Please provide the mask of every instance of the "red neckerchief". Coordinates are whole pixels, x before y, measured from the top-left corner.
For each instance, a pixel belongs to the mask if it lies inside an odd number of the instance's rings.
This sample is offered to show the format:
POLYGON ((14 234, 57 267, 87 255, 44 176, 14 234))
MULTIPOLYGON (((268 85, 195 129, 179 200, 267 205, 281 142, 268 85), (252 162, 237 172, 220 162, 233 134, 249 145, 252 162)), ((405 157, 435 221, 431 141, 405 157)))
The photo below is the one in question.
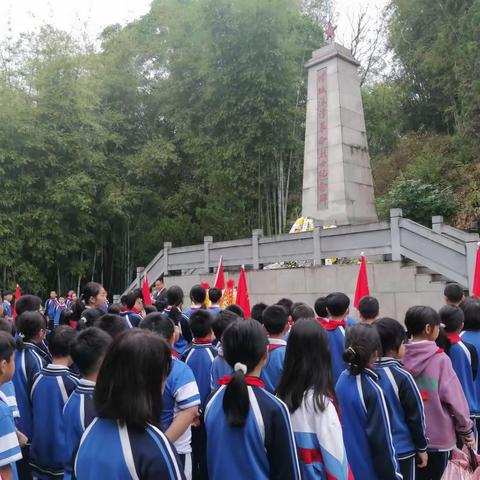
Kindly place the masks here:
POLYGON ((176 350, 172 349, 171 352, 172 356, 178 359, 182 358, 181 357, 181 356, 176 350))
POLYGON ((140 314, 140 312, 136 307, 132 307, 132 309, 128 309, 128 307, 126 311, 129 312, 137 314, 140 314))
POLYGON ((282 347, 286 346, 282 344, 269 344, 268 346, 268 350, 269 352, 281 347, 282 347))
MULTIPOLYGON (((264 388, 265 386, 264 382, 259 378, 258 377, 250 376, 245 376, 245 381, 248 385, 252 386, 256 386, 264 388)), ((221 385, 226 385, 230 383, 232 379, 232 375, 226 375, 218 380, 218 384, 221 385)))
POLYGON ((333 320, 327 320, 323 318, 319 317, 317 317, 317 319, 322 326, 323 326, 325 330, 329 331, 333 331, 334 330, 338 327, 345 327, 346 323, 344 319, 339 321, 333 320))
POLYGON ((211 337, 197 338, 195 337, 193 341, 194 344, 200 345, 211 344, 212 342, 212 341, 211 337))
POLYGON ((452 345, 458 343, 462 340, 459 334, 454 332, 445 332, 445 335, 446 337, 452 345))

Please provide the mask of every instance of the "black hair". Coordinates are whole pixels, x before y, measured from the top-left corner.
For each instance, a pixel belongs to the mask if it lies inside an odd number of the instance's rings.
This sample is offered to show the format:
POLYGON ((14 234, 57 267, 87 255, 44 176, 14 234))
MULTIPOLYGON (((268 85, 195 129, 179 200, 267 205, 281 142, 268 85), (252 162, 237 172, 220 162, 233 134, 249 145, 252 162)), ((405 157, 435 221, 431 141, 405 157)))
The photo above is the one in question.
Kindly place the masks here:
POLYGON ((460 331, 464 323, 465 318, 463 310, 459 307, 454 305, 444 305, 439 312, 440 320, 444 327, 445 332, 450 333, 460 331))
POLYGON ((273 305, 266 308, 263 313, 263 324, 268 333, 273 335, 277 335, 283 332, 288 322, 288 314, 284 307, 277 304, 278 305, 273 305))
POLYGON ((48 336, 48 342, 49 350, 53 358, 60 357, 65 357, 71 354, 71 346, 77 334, 77 332, 72 328, 68 326, 64 325, 60 325, 50 332, 48 336))
POLYGON ((376 328, 380 338, 382 351, 385 356, 390 351, 398 352, 399 348, 407 341, 407 336, 404 327, 396 319, 385 317, 376 321, 374 326, 376 328))
POLYGON ((212 325, 212 329, 216 338, 220 341, 225 330, 229 325, 239 319, 237 315, 230 311, 226 310, 222 310, 217 314, 213 320, 212 325))
POLYGON ((102 330, 96 327, 91 327, 79 333, 74 339, 71 345, 70 352, 73 361, 80 371, 83 376, 87 376, 97 372, 108 348, 112 341, 112 337, 102 330))
POLYGON ((464 296, 464 291, 462 287, 457 283, 449 283, 445 286, 444 291, 444 295, 450 303, 457 303, 461 302, 464 296))
POLYGON ((264 329, 258 322, 251 320, 238 320, 230 325, 225 331, 222 338, 222 343, 224 351, 224 357, 227 362, 234 370, 232 375, 232 379, 226 387, 223 400, 223 409, 230 425, 236 427, 243 427, 249 412, 250 404, 247 384, 245 381, 245 374, 239 369, 235 369, 235 365, 239 363, 246 366, 247 374, 251 372, 259 364, 266 354, 268 345, 268 340, 264 329))
POLYGON ((81 314, 80 318, 77 325, 77 329, 80 330, 90 327, 94 325, 95 321, 105 314, 105 312, 98 308, 85 308, 81 314))
POLYGON ((208 294, 209 298, 212 303, 217 304, 220 300, 222 297, 222 290, 214 287, 209 289, 208 294))
MULTIPOLYGON (((46 329, 46 323, 45 318, 40 312, 36 312, 26 311, 16 318, 16 327, 23 341, 30 341, 39 334, 42 329, 46 329)), ((23 347, 21 343, 17 342, 17 348, 22 349, 23 347)))
POLYGON ((13 336, 14 335, 16 334, 16 330, 12 322, 11 321, 4 318, 0 318, 0 331, 6 332, 13 336))
POLYGON ((323 318, 328 318, 327 303, 326 297, 320 297, 316 299, 314 306, 314 310, 317 316, 323 318))
POLYGON ((79 322, 85 307, 81 300, 77 300, 71 305, 69 310, 64 310, 62 313, 64 313, 64 316, 61 314, 61 318, 64 324, 67 324, 72 321, 75 322, 79 322))
POLYGON ((245 315, 243 309, 239 306, 235 304, 231 304, 226 307, 226 310, 232 311, 234 313, 238 316, 243 319, 245 318, 245 315))
POLYGON ((143 292, 142 288, 136 287, 138 288, 133 289, 132 292, 135 296, 136 298, 140 298, 143 302, 143 292))
POLYGON ((21 296, 15 303, 15 308, 17 315, 21 315, 23 313, 27 311, 39 311, 42 305, 42 301, 39 297, 34 295, 27 294, 21 296))
POLYGON ((324 411, 326 407, 326 396, 333 396, 333 382, 331 372, 331 361, 327 334, 323 327, 315 319, 307 318, 301 318, 293 325, 289 335, 283 366, 283 370, 277 390, 278 397, 282 399, 292 413, 299 408, 307 391, 313 388, 314 410, 324 411))
POLYGON ((90 299, 95 297, 98 296, 102 289, 102 285, 96 282, 88 282, 85 286, 82 293, 81 300, 86 304, 84 305, 89 305, 90 299))
POLYGON ((115 303, 110 305, 109 306, 107 312, 111 314, 114 314, 119 315, 122 311, 122 305, 117 303, 115 303))
POLYGON ((0 361, 4 360, 9 363, 15 350, 16 346, 14 338, 9 333, 4 331, 0 331, 0 361))
POLYGON ((468 297, 461 303, 460 307, 464 314, 464 330, 473 331, 480 331, 480 298, 476 297, 468 297))
POLYGON ((193 286, 190 291, 190 297, 191 301, 197 304, 199 304, 204 305, 206 300, 206 290, 203 286, 198 284, 193 286))
POLYGON ((125 304, 128 309, 132 309, 134 306, 138 298, 139 298, 134 291, 130 292, 125 296, 125 304))
POLYGON ((94 321, 93 325, 98 328, 110 335, 111 338, 115 338, 121 333, 129 328, 124 318, 118 315, 110 313, 108 313, 101 316, 94 321))
POLYGON ((405 325, 407 329, 407 333, 409 337, 421 334, 427 325, 431 325, 433 327, 440 325, 440 318, 437 312, 433 308, 426 306, 413 306, 408 309, 405 316, 405 325))
POLYGON ((120 304, 123 306, 125 306, 126 302, 126 295, 122 295, 120 298, 120 304))
POLYGON ((350 371, 353 375, 357 375, 363 372, 369 365, 373 354, 377 351, 380 353, 381 349, 381 343, 378 331, 374 326, 364 323, 359 323, 346 330, 345 346, 345 350, 343 354, 343 359, 347 364, 350 371))
POLYGON ((175 332, 175 325, 173 321, 168 317, 158 312, 147 314, 143 320, 139 323, 139 328, 149 330, 155 333, 161 335, 167 342, 171 339, 175 332))
POLYGON ((184 293, 181 287, 175 285, 168 288, 167 293, 168 306, 174 306, 178 307, 183 303, 184 297, 184 293))
POLYGON ((94 395, 94 400, 98 417, 119 421, 131 429, 142 430, 150 423, 160 428, 159 423, 163 407, 162 396, 162 387, 170 370, 171 362, 171 349, 160 336, 146 330, 134 328, 120 334, 108 349, 99 372, 94 395))
POLYGON ((379 304, 378 300, 374 297, 370 296, 366 296, 361 298, 358 305, 358 310, 362 318, 369 320, 373 320, 378 317, 379 313, 379 304))
POLYGON ((158 310, 155 305, 149 304, 144 304, 144 310, 146 314, 158 312, 158 310))
POLYGON ((341 292, 335 292, 327 295, 326 300, 326 305, 328 313, 333 317, 340 317, 346 314, 350 304, 350 300, 348 296, 341 292))
POLYGON ((276 306, 277 305, 283 306, 286 311, 288 316, 290 316, 292 312, 292 308, 293 302, 291 299, 286 298, 282 298, 276 302, 276 306))
POLYGON ((212 332, 212 317, 208 310, 200 309, 195 311, 190 315, 189 320, 189 325, 193 336, 197 338, 204 338, 212 332))
POLYGON ((255 304, 251 309, 251 318, 257 321, 262 324, 263 323, 263 319, 262 314, 263 316, 263 311, 269 306, 262 302, 255 304))
POLYGON ((303 304, 301 304, 292 310, 292 318, 293 322, 295 322, 303 318, 310 318, 315 319, 315 313, 313 309, 307 305, 303 304))

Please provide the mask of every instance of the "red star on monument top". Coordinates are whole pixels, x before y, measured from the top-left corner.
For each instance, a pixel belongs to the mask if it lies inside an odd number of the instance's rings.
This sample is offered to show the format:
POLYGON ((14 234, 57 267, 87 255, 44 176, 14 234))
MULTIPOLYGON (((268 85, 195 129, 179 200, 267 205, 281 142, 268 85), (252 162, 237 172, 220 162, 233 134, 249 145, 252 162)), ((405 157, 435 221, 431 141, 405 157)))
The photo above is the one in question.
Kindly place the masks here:
POLYGON ((337 28, 337 26, 333 25, 331 21, 329 21, 325 30, 325 38, 327 43, 331 43, 334 42, 335 38, 335 32, 337 28))

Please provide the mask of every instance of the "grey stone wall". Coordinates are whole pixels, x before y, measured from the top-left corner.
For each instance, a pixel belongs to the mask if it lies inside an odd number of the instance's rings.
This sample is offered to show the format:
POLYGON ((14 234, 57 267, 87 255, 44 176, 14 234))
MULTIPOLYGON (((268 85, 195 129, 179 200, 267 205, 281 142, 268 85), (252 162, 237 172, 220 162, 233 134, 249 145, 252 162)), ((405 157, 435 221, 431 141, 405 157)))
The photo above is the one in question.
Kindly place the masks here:
MULTIPOLYGON (((336 291, 341 291, 347 293, 353 302, 354 293, 359 265, 333 265, 328 266, 292 269, 260 270, 246 272, 251 304, 261 301, 271 304, 283 297, 288 297, 295 301, 302 301, 312 306, 317 297, 336 291)), ((431 276, 427 274, 418 274, 415 266, 405 266, 400 262, 389 262, 387 263, 371 263, 367 264, 370 291, 372 295, 378 298, 380 303, 382 316, 390 316, 403 322, 406 310, 411 306, 420 304, 431 306, 436 309, 440 308, 443 303, 443 282, 431 282, 431 276)), ((213 286, 215 275, 168 276, 166 280, 168 286, 175 285, 181 286, 185 293, 185 304, 189 305, 188 294, 192 285, 202 282, 207 282, 213 286)), ((352 305, 351 312, 352 316, 356 318, 357 314, 352 305)), ((229 275, 237 282, 239 274, 229 275)))

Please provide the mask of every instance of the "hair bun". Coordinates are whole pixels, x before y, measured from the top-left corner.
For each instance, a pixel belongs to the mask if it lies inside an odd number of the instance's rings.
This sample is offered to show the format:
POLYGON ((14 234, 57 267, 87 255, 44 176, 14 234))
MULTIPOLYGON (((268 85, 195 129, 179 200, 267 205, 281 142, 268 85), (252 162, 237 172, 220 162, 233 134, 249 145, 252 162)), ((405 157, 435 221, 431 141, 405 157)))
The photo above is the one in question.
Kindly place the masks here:
POLYGON ((234 364, 234 371, 242 371, 245 376, 247 372, 247 367, 245 364, 238 362, 234 364))

